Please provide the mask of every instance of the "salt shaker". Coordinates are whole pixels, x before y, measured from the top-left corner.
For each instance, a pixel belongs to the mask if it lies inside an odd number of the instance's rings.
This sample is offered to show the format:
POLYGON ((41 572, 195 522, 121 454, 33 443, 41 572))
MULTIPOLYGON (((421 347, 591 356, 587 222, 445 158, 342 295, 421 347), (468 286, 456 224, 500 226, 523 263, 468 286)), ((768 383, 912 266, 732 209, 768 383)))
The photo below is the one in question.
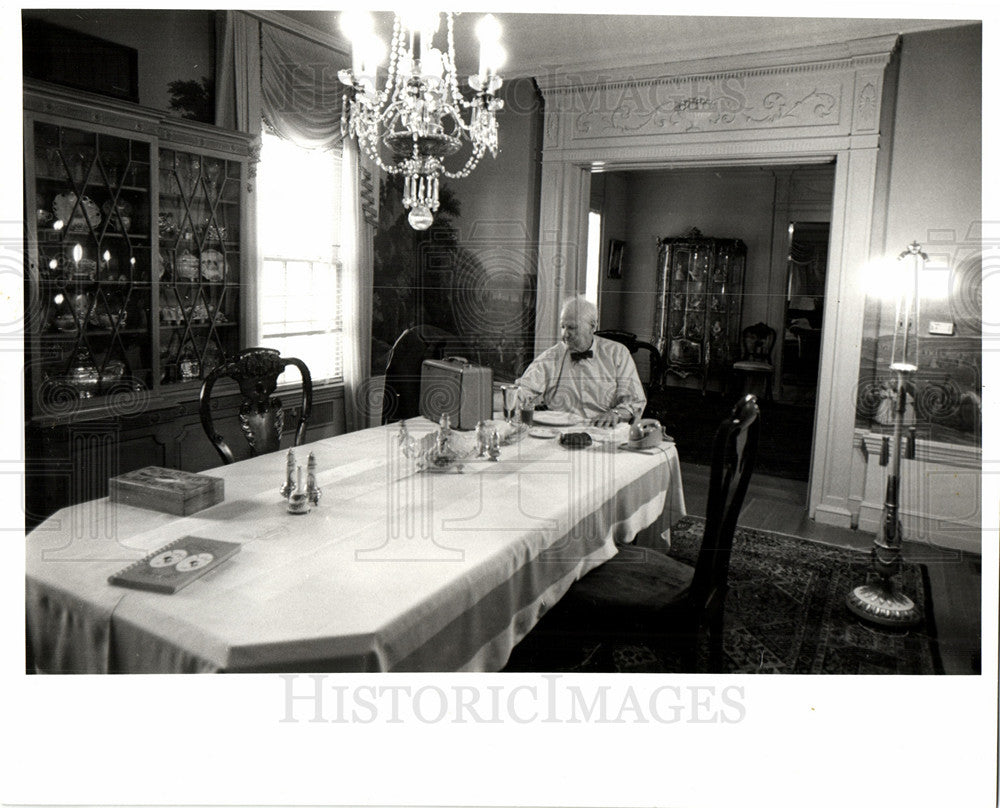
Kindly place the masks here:
POLYGON ((302 466, 297 466, 297 482, 293 490, 288 497, 287 512, 294 514, 304 514, 309 512, 310 508, 308 494, 303 486, 302 475, 302 466))
POLYGON ((280 495, 287 500, 294 488, 294 475, 296 466, 295 457, 293 451, 289 450, 287 454, 286 463, 286 476, 285 481, 279 490, 280 495))

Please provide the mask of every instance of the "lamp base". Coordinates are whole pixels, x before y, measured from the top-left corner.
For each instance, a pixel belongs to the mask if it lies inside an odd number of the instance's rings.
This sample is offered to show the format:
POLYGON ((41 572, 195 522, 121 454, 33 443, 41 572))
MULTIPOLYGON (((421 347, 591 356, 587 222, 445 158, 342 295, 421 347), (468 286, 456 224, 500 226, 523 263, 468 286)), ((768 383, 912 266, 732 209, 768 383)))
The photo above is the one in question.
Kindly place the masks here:
POLYGON ((869 583, 857 587, 847 596, 846 604, 850 611, 863 620, 882 626, 897 628, 909 628, 921 622, 921 616, 915 604, 908 596, 897 591, 891 579, 881 578, 877 582, 869 583))

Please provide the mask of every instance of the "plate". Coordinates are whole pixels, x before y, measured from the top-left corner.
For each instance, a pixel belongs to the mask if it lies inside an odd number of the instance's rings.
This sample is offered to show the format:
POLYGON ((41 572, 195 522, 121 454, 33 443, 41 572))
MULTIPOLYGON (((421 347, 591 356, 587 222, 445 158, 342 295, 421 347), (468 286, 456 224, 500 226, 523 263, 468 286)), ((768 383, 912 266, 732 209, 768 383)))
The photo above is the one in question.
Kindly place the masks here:
POLYGON ((573 426, 580 423, 583 419, 579 416, 568 411, 548 410, 541 411, 535 411, 533 415, 533 423, 537 425, 546 426, 573 426))
POLYGON ((91 228, 96 229, 102 220, 100 211, 97 205, 86 196, 81 198, 79 206, 77 206, 77 195, 71 191, 58 194, 53 201, 53 210, 55 217, 63 222, 68 231, 74 232, 87 230, 91 228))
POLYGON ((544 439, 550 439, 554 438, 559 434, 558 430, 547 427, 533 427, 528 430, 528 435, 535 438, 544 439))

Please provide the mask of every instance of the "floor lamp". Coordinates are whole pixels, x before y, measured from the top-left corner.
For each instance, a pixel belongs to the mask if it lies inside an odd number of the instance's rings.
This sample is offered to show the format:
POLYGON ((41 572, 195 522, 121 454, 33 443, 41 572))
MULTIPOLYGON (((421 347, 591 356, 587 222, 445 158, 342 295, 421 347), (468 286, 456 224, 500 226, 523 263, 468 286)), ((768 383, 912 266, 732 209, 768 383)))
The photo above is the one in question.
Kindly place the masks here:
POLYGON ((921 616, 914 602, 897 587, 895 579, 902 566, 901 546, 902 532, 899 514, 900 473, 903 448, 903 428, 908 392, 918 368, 919 311, 920 307, 919 282, 927 257, 920 244, 914 242, 898 257, 901 267, 897 284, 893 284, 896 294, 896 312, 889 369, 891 373, 895 393, 891 464, 887 480, 881 530, 874 542, 872 553, 872 566, 875 573, 868 582, 852 590, 847 597, 847 607, 863 621, 883 626, 906 628, 919 623, 921 616))

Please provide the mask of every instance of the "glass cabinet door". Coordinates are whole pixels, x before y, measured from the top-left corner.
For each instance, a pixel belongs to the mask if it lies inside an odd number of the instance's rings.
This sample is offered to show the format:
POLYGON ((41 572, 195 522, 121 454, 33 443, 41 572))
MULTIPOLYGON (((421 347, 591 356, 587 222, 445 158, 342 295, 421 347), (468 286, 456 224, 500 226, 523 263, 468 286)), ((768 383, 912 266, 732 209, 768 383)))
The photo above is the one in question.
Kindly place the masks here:
POLYGON ((154 363, 150 348, 151 270, 150 142, 38 121, 32 124, 33 162, 27 168, 29 250, 34 252, 33 268, 28 277, 29 306, 26 327, 30 380, 42 413, 48 405, 152 387, 154 363))
POLYGON ((201 379, 239 349, 240 186, 242 165, 236 161, 162 147, 159 151, 159 253, 157 257, 159 332, 158 352, 161 384, 169 385, 201 379))

